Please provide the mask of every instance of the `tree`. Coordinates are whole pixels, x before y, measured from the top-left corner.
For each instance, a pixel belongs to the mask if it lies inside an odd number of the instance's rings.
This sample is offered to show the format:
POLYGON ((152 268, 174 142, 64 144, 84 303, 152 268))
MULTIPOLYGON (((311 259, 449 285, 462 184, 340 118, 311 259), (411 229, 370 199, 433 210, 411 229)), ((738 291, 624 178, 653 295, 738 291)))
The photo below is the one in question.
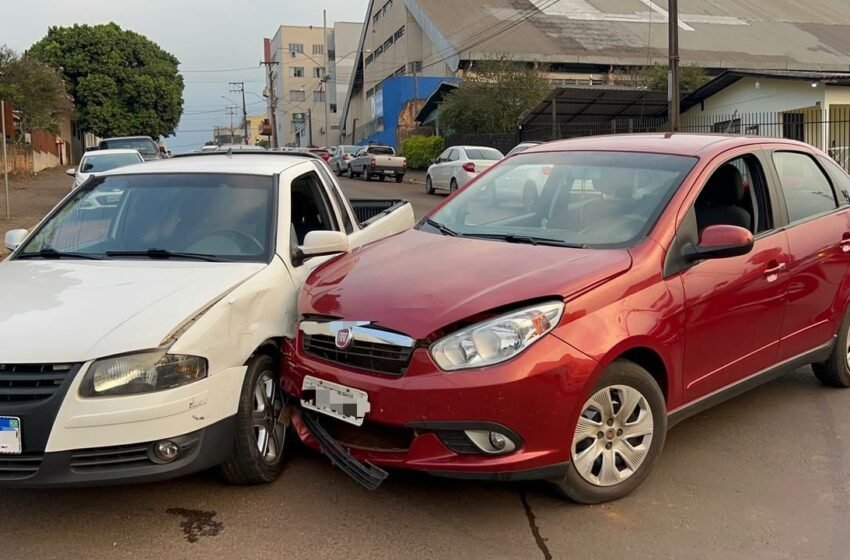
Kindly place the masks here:
POLYGON ((37 128, 57 133, 59 116, 73 113, 73 105, 61 78, 55 70, 29 56, 19 56, 16 52, 4 45, 0 47, 0 98, 11 101, 21 118, 21 127, 25 132, 37 128))
POLYGON ((45 37, 30 48, 29 55, 61 71, 77 107, 78 122, 83 129, 102 137, 133 135, 147 135, 156 138, 173 134, 182 114, 183 77, 178 74, 178 59, 145 37, 132 31, 124 30, 114 23, 100 25, 75 25, 71 27, 51 27, 45 37))
POLYGON ((445 131, 458 134, 477 133, 502 133, 515 131, 523 116, 541 102, 550 90, 548 82, 540 70, 504 58, 479 62, 468 74, 455 91, 449 94, 441 105, 440 114, 440 126, 445 131))
MULTIPOLYGON (((654 64, 654 65, 643 67, 637 70, 634 77, 634 81, 639 85, 645 86, 648 89, 662 91, 667 90, 668 84, 668 67, 660 64, 654 64)), ((708 82, 712 78, 700 67, 687 65, 679 67, 679 83, 681 92, 688 92, 693 91, 708 82)))

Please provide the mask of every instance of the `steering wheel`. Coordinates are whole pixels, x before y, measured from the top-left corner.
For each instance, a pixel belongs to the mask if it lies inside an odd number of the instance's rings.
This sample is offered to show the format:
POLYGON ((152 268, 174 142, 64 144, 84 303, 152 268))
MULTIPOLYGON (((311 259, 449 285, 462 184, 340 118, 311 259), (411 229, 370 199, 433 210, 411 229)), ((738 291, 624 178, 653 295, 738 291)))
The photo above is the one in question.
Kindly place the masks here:
POLYGON ((258 253, 263 253, 265 249, 261 242, 251 235, 234 228, 219 228, 209 233, 195 243, 196 244, 206 239, 219 235, 230 238, 244 251, 249 254, 258 253))
POLYGON ((638 225, 638 229, 643 226, 646 220, 642 217, 632 214, 628 214, 609 220, 598 221, 579 231, 579 234, 586 235, 593 232, 607 231, 614 229, 620 229, 618 226, 631 222, 638 225))

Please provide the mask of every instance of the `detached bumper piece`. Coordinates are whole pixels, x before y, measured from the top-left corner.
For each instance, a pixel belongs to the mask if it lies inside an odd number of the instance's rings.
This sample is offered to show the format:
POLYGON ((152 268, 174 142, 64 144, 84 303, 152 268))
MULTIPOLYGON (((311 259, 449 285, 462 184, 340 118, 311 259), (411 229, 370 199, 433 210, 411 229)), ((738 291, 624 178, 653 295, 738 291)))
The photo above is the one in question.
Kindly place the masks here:
POLYGON ((301 419, 304 425, 319 444, 321 452, 328 457, 332 464, 337 467, 361 485, 370 490, 376 490, 388 476, 387 472, 367 462, 360 462, 354 457, 334 439, 330 435, 321 425, 315 415, 305 410, 301 410, 301 419))

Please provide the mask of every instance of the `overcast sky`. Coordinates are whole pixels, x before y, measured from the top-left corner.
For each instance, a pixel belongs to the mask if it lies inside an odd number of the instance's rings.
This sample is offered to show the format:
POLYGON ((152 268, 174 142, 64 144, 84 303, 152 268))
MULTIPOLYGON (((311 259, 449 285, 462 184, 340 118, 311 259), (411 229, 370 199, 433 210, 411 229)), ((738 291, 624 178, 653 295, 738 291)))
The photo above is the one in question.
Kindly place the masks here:
POLYGON ((175 153, 197 148, 211 138, 214 125, 230 125, 225 113, 226 102, 221 96, 237 97, 228 92, 228 81, 246 81, 248 114, 265 112, 265 104, 259 97, 264 87, 263 71, 258 65, 263 53, 263 38, 273 36, 279 25, 322 25, 322 9, 327 9, 329 26, 335 21, 363 21, 368 0, 146 0, 142 2, 128 2, 124 0, 3 0, 0 41, 21 52, 45 35, 49 26, 79 23, 95 24, 113 21, 122 27, 142 33, 181 60, 181 71, 185 71, 184 114, 176 136, 166 142, 175 153), (196 72, 200 70, 236 69, 244 70, 221 72, 196 72))

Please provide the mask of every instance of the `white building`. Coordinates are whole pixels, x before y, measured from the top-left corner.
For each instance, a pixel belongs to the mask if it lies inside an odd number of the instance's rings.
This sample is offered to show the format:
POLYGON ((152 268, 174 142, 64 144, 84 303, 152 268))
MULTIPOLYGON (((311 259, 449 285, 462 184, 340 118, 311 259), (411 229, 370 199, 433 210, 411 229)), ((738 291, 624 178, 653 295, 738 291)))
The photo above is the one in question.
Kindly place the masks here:
POLYGON ((360 23, 338 22, 326 29, 320 26, 280 26, 267 48, 267 55, 271 64, 271 80, 267 79, 267 94, 274 103, 274 119, 278 146, 330 146, 339 142, 338 107, 347 94, 355 59, 357 44, 362 27, 360 23))

